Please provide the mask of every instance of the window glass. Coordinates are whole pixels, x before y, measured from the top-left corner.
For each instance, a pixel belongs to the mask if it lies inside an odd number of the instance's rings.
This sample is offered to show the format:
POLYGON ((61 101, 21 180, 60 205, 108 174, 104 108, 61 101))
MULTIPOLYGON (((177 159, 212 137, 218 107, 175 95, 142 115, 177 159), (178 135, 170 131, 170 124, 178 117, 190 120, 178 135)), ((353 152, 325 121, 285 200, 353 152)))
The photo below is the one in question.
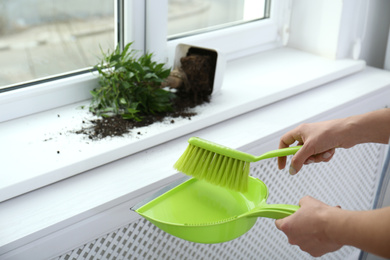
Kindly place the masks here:
POLYGON ((114 18, 114 0, 69 0, 65 1, 57 0, 0 0, 0 89, 10 85, 42 78, 87 68, 96 64, 102 50, 113 49, 115 44, 114 30, 115 25, 114 18))
POLYGON ((269 1, 265 0, 169 0, 168 23, 168 38, 172 39, 183 36, 207 31, 229 26, 245 22, 266 18, 268 17, 268 9, 266 5, 269 1))

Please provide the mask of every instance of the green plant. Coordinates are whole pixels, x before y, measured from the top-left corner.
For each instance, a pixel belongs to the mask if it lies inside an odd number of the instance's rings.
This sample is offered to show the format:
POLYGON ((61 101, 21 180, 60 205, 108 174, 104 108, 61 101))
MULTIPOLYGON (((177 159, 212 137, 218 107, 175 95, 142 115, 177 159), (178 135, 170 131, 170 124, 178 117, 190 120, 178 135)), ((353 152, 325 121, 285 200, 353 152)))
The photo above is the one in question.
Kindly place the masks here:
POLYGON ((161 84, 169 75, 171 70, 166 68, 165 64, 156 62, 152 60, 152 54, 148 54, 138 55, 138 52, 130 48, 133 43, 129 43, 122 51, 117 47, 113 52, 103 53, 103 57, 98 64, 94 68, 99 72, 99 87, 91 91, 92 97, 92 101, 90 107, 90 111, 100 116, 107 117, 115 115, 120 115, 126 119, 133 119, 138 121, 142 121, 142 116, 164 112, 172 111, 172 100, 176 97, 173 93, 167 90, 161 88, 161 84))

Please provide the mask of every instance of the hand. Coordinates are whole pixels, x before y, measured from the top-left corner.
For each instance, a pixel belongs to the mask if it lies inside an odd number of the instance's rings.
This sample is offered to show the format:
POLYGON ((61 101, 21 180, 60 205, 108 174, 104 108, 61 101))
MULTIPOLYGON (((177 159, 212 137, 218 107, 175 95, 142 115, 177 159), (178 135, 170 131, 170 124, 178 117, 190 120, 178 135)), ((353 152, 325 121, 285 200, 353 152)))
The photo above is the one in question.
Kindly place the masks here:
MULTIPOLYGON (((332 159, 335 152, 335 148, 349 148, 357 144, 370 142, 388 144, 390 135, 390 108, 386 108, 359 115, 352 116, 340 119, 336 119, 317 123, 303 124, 283 135, 280 140, 279 148, 284 148, 289 146, 296 142, 303 146, 293 157, 291 161, 290 173, 295 174, 301 169, 303 165, 315 162, 326 162, 332 159)), ((283 169, 286 164, 286 157, 278 157, 278 163, 279 169, 283 169)))
MULTIPOLYGON (((343 133, 341 130, 339 120, 332 120, 323 122, 307 124, 303 124, 283 135, 280 139, 279 148, 285 148, 298 141, 298 145, 303 145, 301 149, 294 155, 291 161, 290 174, 294 175, 301 169, 304 164, 323 162, 327 162, 332 159, 335 152, 335 148, 342 146, 341 140, 344 140, 341 137, 343 133)), ((283 169, 286 164, 286 157, 278 157, 278 163, 279 169, 283 169)))
POLYGON ((277 228, 285 233, 288 238, 289 243, 293 245, 298 245, 300 249, 307 252, 314 257, 317 257, 327 253, 335 251, 343 247, 329 238, 326 233, 326 229, 328 224, 326 220, 326 214, 333 210, 340 210, 339 207, 332 207, 321 202, 309 196, 301 198, 299 205, 302 207, 297 212, 285 218, 277 220, 275 222, 277 228))

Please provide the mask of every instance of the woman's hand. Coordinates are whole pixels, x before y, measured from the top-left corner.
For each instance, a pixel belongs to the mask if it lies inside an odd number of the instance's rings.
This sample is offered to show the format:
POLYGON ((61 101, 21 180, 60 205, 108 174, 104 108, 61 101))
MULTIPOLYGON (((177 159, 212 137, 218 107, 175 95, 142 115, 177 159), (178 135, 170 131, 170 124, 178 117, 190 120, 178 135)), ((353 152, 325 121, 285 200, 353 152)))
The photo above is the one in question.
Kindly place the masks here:
POLYGON ((303 250, 316 257, 338 250, 344 245, 354 246, 364 251, 368 252, 390 259, 390 207, 372 210, 358 211, 343 210, 339 206, 333 207, 326 204, 309 196, 305 196, 299 201, 300 209, 290 216, 275 221, 276 227, 285 233, 290 244, 297 245, 303 250))
MULTIPOLYGON (((335 152, 335 148, 340 147, 341 143, 338 137, 340 130, 340 120, 332 120, 323 122, 307 124, 303 124, 283 135, 280 139, 279 148, 283 148, 288 147, 297 141, 299 145, 303 145, 301 149, 293 156, 290 168, 290 174, 294 175, 301 169, 304 164, 323 162, 328 162, 333 156, 335 152)), ((279 169, 283 169, 286 164, 286 157, 278 157, 278 163, 279 169)))
POLYGON ((297 245, 304 251, 315 257, 340 249, 342 245, 330 239, 326 233, 327 228, 329 224, 327 218, 328 214, 332 214, 332 211, 339 211, 340 207, 332 207, 321 202, 311 197, 307 196, 301 199, 299 203, 301 207, 296 213, 283 219, 276 220, 275 223, 277 228, 285 233, 288 238, 289 243, 293 245, 297 245))
MULTIPOLYGON (((308 164, 316 162, 327 162, 332 159, 336 148, 349 148, 357 144, 372 142, 385 144, 389 142, 390 132, 390 109, 386 108, 364 114, 315 123, 311 123, 303 124, 283 135, 280 140, 279 148, 285 148, 297 142, 303 146, 293 157, 291 161, 290 173, 295 174, 301 169, 304 164, 308 164)), ((278 157, 278 163, 279 169, 283 169, 286 165, 286 157, 278 157)))

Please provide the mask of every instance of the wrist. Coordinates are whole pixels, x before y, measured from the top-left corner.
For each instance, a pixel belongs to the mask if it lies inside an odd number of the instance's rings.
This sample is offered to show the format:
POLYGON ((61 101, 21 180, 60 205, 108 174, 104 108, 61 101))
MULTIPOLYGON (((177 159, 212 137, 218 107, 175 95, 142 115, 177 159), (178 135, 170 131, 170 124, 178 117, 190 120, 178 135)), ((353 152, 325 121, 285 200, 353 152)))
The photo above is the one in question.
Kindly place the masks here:
POLYGON ((336 244, 343 245, 342 233, 343 227, 346 223, 345 215, 342 213, 345 211, 338 207, 333 207, 329 206, 324 210, 322 215, 324 227, 324 234, 327 240, 327 241, 332 242, 336 244))
POLYGON ((352 116, 350 117, 344 118, 342 123, 343 127, 341 129, 342 133, 340 135, 342 138, 340 147, 345 148, 350 148, 354 146, 359 143, 361 143, 358 141, 362 138, 360 135, 362 128, 359 116, 352 116))
POLYGON ((390 132, 390 109, 386 108, 364 114, 352 116, 345 119, 345 124, 346 136, 345 134, 347 145, 343 148, 348 148, 361 143, 366 143, 370 142, 387 144, 389 142, 390 132))

